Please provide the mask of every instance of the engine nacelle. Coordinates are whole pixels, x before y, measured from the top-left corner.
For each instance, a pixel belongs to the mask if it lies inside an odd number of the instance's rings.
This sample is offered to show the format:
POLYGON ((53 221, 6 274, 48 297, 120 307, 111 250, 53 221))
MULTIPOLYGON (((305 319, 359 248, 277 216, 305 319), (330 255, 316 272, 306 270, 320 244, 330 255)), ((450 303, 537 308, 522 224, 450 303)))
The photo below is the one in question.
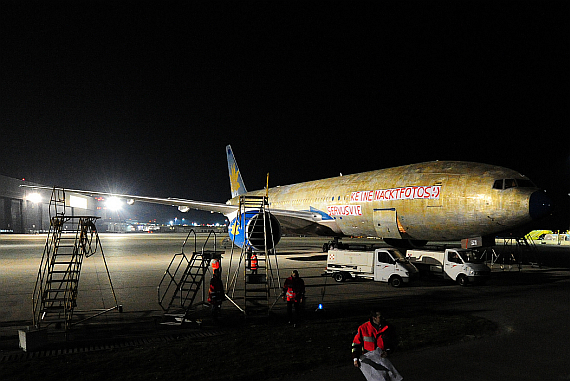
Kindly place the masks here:
POLYGON ((228 228, 228 232, 233 242, 240 247, 244 245, 251 246, 255 249, 263 251, 265 248, 265 242, 267 242, 267 249, 272 249, 279 243, 281 236, 281 227, 277 218, 268 212, 265 212, 265 217, 260 211, 247 211, 238 218, 231 221, 228 228))
POLYGON ((189 211, 190 209, 190 207, 186 206, 178 206, 178 210, 183 213, 185 213, 189 211))

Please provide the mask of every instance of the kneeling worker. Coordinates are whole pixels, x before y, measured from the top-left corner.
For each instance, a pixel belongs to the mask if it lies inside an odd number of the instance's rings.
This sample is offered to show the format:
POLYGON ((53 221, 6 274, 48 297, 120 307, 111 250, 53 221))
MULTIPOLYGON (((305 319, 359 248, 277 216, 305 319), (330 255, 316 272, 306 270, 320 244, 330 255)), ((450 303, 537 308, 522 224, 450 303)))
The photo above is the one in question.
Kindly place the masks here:
POLYGON ((354 366, 360 369, 368 381, 379 381, 383 380, 388 381, 399 381, 403 379, 399 373, 388 359, 388 349, 387 345, 389 329, 379 310, 372 310, 370 320, 359 327, 352 344, 352 353, 354 366))

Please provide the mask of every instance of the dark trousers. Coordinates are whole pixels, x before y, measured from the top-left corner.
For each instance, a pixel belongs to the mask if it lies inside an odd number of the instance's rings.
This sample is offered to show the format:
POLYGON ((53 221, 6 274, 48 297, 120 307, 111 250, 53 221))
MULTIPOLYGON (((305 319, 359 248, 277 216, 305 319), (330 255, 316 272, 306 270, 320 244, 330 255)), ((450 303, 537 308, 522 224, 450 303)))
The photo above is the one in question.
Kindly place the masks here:
POLYGON ((221 308, 221 303, 213 303, 211 306, 211 314, 214 322, 217 322, 218 320, 221 308))
POLYGON ((299 319, 300 313, 300 308, 301 310, 300 304, 297 300, 297 302, 291 301, 287 301, 287 311, 289 322, 290 323, 297 323, 299 319), (295 309, 295 313, 293 315, 293 305, 295 309))

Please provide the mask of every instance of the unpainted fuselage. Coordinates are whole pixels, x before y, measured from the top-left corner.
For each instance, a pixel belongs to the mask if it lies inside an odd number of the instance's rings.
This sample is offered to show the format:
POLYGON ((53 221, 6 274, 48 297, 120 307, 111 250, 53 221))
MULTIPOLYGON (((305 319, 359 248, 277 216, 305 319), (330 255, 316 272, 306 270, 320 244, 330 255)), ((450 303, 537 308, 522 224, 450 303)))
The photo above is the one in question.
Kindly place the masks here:
MULTIPOLYGON (((421 240, 455 240, 477 236, 488 236, 523 225, 549 212, 550 205, 542 192, 524 176, 515 171, 501 167, 469 162, 447 161, 436 161, 391 168, 271 188, 268 192, 270 210, 290 210, 315 212, 322 216, 322 220, 310 226, 299 226, 278 218, 285 232, 308 233, 343 236, 375 236, 383 238, 421 240)), ((247 193, 247 195, 265 195, 266 189, 247 193)), ((238 197, 234 197, 227 204, 238 205, 238 197)))

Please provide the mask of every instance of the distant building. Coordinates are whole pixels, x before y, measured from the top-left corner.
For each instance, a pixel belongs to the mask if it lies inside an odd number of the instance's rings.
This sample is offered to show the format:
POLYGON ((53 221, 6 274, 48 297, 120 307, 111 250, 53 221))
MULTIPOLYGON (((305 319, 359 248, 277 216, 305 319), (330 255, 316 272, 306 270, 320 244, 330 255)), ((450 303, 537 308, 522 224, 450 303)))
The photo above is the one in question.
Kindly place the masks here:
MULTIPOLYGON (((19 185, 41 185, 31 182, 4 176, 0 176, 0 233, 13 233, 22 234, 47 233, 50 228, 50 201, 52 194, 52 189, 36 189, 23 187, 19 185)), ((141 223, 120 218, 117 213, 106 208, 104 199, 76 194, 66 193, 66 216, 96 216, 102 218, 96 221, 98 232, 114 232, 118 233, 137 232, 165 232, 188 233, 191 229, 197 233, 214 231, 218 233, 227 232, 227 226, 200 225, 196 226, 183 225, 165 226, 154 223, 141 223)))
MULTIPOLYGON (((26 181, 3 176, 0 176, 0 233, 37 233, 48 232, 50 227, 50 206, 51 190, 20 187, 20 185, 40 185, 26 181)), ((87 215, 90 216, 101 216, 97 211, 94 198, 86 196, 66 194, 66 204, 69 206, 66 210, 66 215, 71 216, 87 215)))

